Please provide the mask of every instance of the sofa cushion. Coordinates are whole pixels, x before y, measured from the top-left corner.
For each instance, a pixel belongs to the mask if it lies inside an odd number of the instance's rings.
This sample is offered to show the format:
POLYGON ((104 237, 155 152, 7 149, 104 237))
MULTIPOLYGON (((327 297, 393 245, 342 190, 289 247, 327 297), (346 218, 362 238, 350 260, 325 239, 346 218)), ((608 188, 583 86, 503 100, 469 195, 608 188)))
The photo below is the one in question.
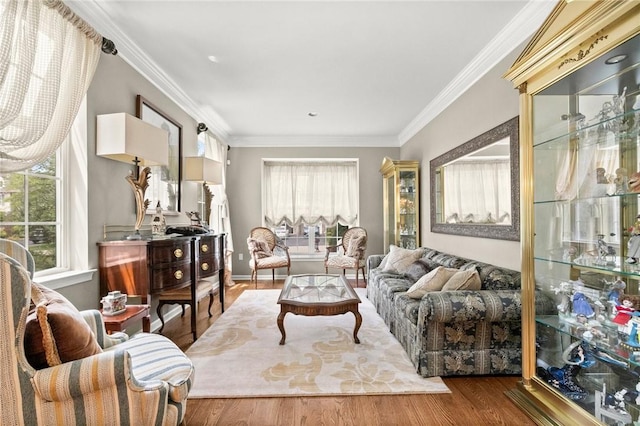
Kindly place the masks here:
POLYGON ((468 260, 449 254, 443 253, 438 253, 431 259, 434 261, 443 266, 457 269, 461 269, 464 264, 468 262, 468 260))
POLYGON ((423 276, 439 266, 437 263, 429 259, 421 258, 412 263, 407 269, 404 274, 408 279, 414 283, 416 282, 423 276))
POLYGON ((390 248, 390 252, 386 257, 386 263, 383 259, 384 267, 382 268, 386 271, 394 271, 400 274, 404 274, 410 265, 415 261, 421 257, 424 251, 423 249, 410 250, 391 245, 390 248))
POLYGON ((25 354, 30 364, 36 369, 40 369, 83 358, 103 352, 93 332, 78 310, 63 296, 51 289, 32 283, 31 295, 35 308, 28 314, 25 332, 24 344, 25 354))
POLYGON ((441 266, 439 266, 425 275, 409 288, 407 295, 412 298, 417 299, 421 299, 427 292, 434 291, 440 291, 447 282, 458 270, 452 268, 448 268, 441 266))
POLYGON ((457 272, 446 282, 442 288, 443 291, 466 290, 480 290, 481 286, 480 278, 477 270, 473 269, 466 270, 461 270, 457 272))

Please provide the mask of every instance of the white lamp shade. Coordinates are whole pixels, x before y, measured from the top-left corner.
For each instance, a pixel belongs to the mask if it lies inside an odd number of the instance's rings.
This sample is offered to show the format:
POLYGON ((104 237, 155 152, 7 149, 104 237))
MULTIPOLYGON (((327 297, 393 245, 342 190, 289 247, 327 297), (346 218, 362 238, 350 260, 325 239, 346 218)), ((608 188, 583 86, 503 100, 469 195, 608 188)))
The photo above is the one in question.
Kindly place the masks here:
POLYGON ((97 115, 96 151, 97 155, 118 161, 132 163, 137 159, 141 166, 168 165, 169 145, 167 131, 154 126, 126 113, 97 115))
POLYGON ((183 179, 187 181, 193 181, 204 182, 213 185, 222 184, 223 166, 220 162, 203 157, 185 157, 183 164, 183 179))

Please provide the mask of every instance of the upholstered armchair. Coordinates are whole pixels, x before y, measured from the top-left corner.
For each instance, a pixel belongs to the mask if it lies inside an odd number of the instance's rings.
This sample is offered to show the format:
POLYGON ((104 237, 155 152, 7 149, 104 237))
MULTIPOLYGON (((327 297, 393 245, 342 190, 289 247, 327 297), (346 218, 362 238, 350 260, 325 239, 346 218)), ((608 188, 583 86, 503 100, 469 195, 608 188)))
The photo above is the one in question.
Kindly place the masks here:
POLYGON ((335 268, 342 269, 344 275, 347 269, 356 269, 356 286, 359 286, 358 275, 359 271, 362 270, 363 279, 366 286, 365 267, 365 254, 367 242, 367 234, 365 229, 360 227, 353 227, 345 231, 340 244, 333 246, 327 246, 324 260, 325 272, 328 273, 329 268, 335 268), (329 255, 332 253, 337 253, 334 255, 329 255))
POLYGON ((251 277, 251 281, 254 281, 257 289, 257 272, 261 269, 272 269, 272 281, 275 282, 275 269, 280 268, 287 268, 287 275, 290 275, 290 257, 287 246, 279 242, 278 238, 270 229, 263 227, 256 227, 251 230, 247 242, 250 258, 250 267, 252 271, 251 277))
POLYGON ((156 334, 140 333, 130 339, 124 334, 107 335, 100 312, 96 310, 78 312, 65 298, 54 291, 31 282, 28 272, 14 259, 0 252, 0 328, 3 332, 0 338, 0 349, 3 355, 0 361, 1 406, 0 415, 3 424, 48 425, 93 425, 97 424, 178 425, 183 421, 188 393, 192 385, 194 370, 191 362, 178 347, 165 337, 156 334))

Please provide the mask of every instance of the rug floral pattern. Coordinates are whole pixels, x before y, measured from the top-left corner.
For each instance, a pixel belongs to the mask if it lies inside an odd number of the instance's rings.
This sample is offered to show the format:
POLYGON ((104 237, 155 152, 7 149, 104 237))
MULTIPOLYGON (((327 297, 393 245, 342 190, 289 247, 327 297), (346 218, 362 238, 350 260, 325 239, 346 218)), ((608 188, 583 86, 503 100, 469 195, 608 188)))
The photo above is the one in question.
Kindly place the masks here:
POLYGON ((358 334, 361 344, 353 343, 354 316, 350 313, 344 315, 307 317, 287 314, 284 321, 287 338, 285 345, 278 345, 281 335, 276 323, 279 310, 277 303, 279 290, 246 290, 234 303, 186 352, 195 365, 195 381, 189 397, 196 398, 323 395, 353 394, 436 393, 448 393, 449 390, 439 377, 425 378, 418 375, 402 347, 389 331, 365 295, 365 289, 357 289, 362 302, 359 307, 363 322, 358 334))

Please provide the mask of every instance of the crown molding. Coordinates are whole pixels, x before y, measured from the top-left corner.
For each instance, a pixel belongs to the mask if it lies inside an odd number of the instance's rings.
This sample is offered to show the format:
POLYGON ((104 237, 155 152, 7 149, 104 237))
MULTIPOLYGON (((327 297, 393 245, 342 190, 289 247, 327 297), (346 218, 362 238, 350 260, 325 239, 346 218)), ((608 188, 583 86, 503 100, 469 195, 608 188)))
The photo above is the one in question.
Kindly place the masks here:
POLYGON ((282 136, 241 136, 231 137, 229 142, 234 148, 239 147, 243 147, 247 148, 252 147, 328 147, 398 147, 400 146, 396 136, 303 136, 280 135, 282 136))
POLYGON ((209 108, 203 108, 192 100, 171 78, 134 43, 129 40, 115 23, 111 21, 99 2, 91 0, 69 2, 69 7, 91 25, 105 37, 113 41, 118 51, 118 55, 174 102, 178 106, 194 118, 198 122, 205 122, 210 132, 214 134, 221 142, 229 139, 229 127, 217 113, 209 108))
POLYGON ((557 2, 548 0, 529 0, 523 8, 438 95, 397 135, 401 147, 443 111, 505 57, 533 34, 542 24, 557 2))

